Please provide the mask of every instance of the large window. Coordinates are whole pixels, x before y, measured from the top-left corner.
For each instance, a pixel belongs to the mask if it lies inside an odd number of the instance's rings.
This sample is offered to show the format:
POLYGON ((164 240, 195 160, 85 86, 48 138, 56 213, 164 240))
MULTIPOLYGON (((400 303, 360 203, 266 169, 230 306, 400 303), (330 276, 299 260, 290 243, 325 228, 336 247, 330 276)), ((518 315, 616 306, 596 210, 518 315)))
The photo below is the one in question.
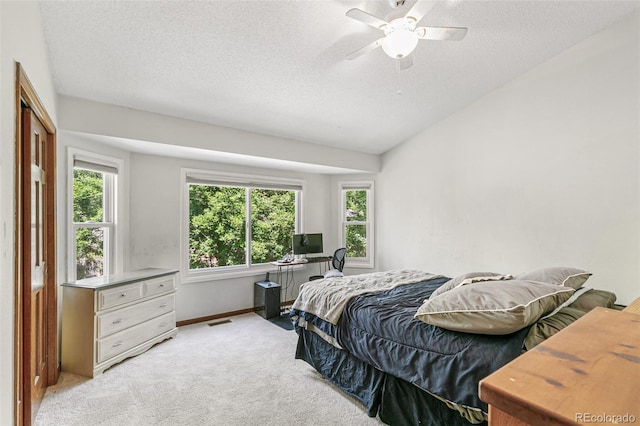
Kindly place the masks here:
POLYGON ((188 275, 193 277, 205 273, 234 272, 259 266, 278 259, 284 254, 290 251, 291 237, 297 231, 302 183, 297 181, 283 181, 252 176, 225 174, 213 174, 200 171, 184 171, 188 209, 188 217, 186 221, 185 244, 188 257, 188 275))
POLYGON ((341 204, 341 217, 340 221, 341 231, 341 245, 347 248, 346 266, 374 268, 373 219, 373 182, 369 181, 359 182, 340 182, 341 204))
POLYGON ((71 176, 72 199, 70 236, 69 273, 69 280, 78 280, 106 275, 114 271, 116 212, 116 193, 118 170, 117 164, 94 158, 84 159, 79 155, 71 154, 70 159, 72 165, 71 176))

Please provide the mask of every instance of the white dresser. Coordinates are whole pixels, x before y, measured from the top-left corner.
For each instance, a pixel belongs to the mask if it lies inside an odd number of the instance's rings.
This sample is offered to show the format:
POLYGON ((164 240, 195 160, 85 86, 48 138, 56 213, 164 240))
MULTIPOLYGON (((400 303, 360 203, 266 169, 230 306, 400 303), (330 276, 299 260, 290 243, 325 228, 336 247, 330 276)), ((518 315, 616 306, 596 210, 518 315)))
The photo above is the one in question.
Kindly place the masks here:
POLYGON ((62 335, 62 370, 81 375, 91 377, 102 374, 104 370, 125 359, 139 354, 147 350, 156 343, 175 336, 177 332, 175 312, 176 270, 151 268, 63 284, 62 335))

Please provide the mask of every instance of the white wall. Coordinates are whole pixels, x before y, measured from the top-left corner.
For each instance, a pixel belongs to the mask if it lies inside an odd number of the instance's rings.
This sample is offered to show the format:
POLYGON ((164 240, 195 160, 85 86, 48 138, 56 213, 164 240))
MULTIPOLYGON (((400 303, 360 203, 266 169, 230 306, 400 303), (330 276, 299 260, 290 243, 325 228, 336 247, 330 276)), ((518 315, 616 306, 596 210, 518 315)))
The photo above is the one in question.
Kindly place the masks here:
POLYGON ((57 119, 54 88, 49 69, 37 3, 2 1, 0 5, 0 241, 0 411, 0 424, 7 425, 12 424, 14 415, 13 405, 14 393, 13 361, 14 303, 14 260, 15 234, 13 217, 15 212, 14 197, 15 152, 14 148, 15 128, 15 61, 20 62, 53 121, 57 124, 57 119))
POLYGON ((65 130, 112 137, 136 141, 145 141, 161 144, 216 151, 221 153, 295 162, 361 171, 376 172, 380 170, 380 157, 376 155, 307 143, 225 127, 144 111, 69 97, 60 96, 59 103, 60 127, 65 130))
MULTIPOLYGON (((180 250, 182 214, 181 201, 181 167, 229 172, 304 179, 306 183, 306 191, 303 199, 304 221, 305 232, 322 232, 325 237, 323 245, 328 255, 337 242, 335 226, 330 216, 330 206, 327 202, 330 198, 330 176, 283 172, 275 170, 232 166, 228 165, 132 153, 130 172, 130 258, 124 269, 130 270, 148 267, 180 268, 182 254, 180 250)), ((264 274, 239 278, 186 283, 178 282, 176 314, 178 321, 204 317, 253 307, 253 292, 254 282, 264 279, 264 274)), ((309 265, 296 274, 296 283, 302 283, 309 275, 317 273, 317 265, 309 265)), ((297 287, 289 290, 287 301, 297 294, 297 287)))
POLYGON ((383 168, 377 182, 379 204, 377 213, 378 255, 384 269, 401 266, 414 267, 451 276, 472 271, 521 272, 544 266, 563 265, 587 269, 595 274, 586 285, 616 292, 620 302, 627 303, 640 295, 640 130, 639 13, 584 41, 448 118, 383 156, 383 168))

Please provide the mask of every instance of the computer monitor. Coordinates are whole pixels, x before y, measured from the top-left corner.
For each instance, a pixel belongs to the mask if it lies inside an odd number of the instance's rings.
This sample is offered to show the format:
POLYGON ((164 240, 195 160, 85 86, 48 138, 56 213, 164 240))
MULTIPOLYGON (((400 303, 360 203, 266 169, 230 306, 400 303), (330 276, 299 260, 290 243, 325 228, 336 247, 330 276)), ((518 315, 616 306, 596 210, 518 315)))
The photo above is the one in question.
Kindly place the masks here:
POLYGON ((296 234, 292 236, 292 250, 294 255, 302 255, 316 253, 323 253, 323 248, 322 233, 311 233, 309 234, 296 234))

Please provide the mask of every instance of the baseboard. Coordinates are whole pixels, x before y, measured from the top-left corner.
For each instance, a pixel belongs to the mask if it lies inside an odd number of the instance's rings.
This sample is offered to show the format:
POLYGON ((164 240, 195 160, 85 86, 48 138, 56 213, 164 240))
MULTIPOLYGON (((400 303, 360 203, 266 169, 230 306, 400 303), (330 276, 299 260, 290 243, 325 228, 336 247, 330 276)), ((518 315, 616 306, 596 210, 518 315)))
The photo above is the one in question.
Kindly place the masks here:
MULTIPOLYGON (((176 325, 177 327, 215 320, 228 317, 240 315, 248 313, 254 312, 254 308, 248 308, 244 309, 217 314, 185 320, 177 321, 176 325)), ((292 304, 294 300, 287 301, 281 302, 281 306, 287 306, 292 304)))

